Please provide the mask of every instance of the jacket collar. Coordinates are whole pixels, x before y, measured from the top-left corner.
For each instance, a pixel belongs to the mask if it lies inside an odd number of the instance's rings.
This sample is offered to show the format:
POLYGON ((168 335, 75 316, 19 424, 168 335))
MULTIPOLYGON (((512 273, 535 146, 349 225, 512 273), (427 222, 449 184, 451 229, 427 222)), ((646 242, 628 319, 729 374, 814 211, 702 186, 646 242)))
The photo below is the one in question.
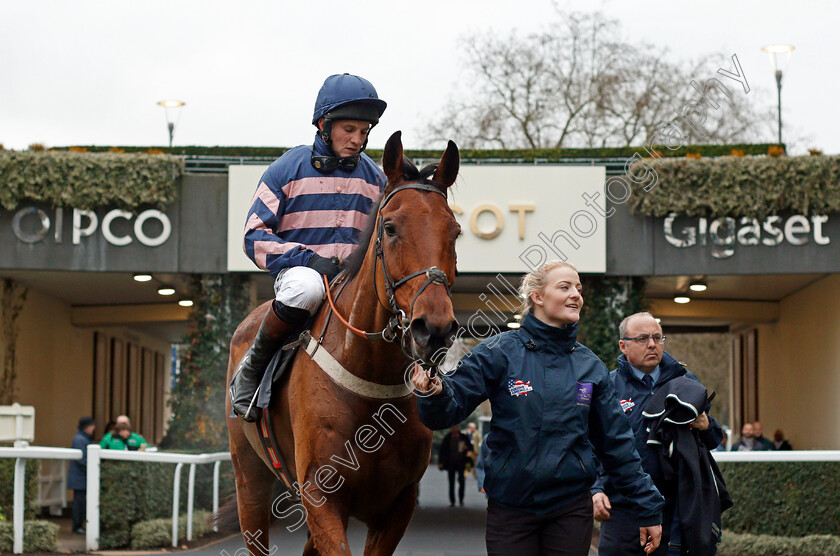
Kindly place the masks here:
POLYGON ((313 144, 313 151, 316 155, 325 156, 335 157, 336 156, 332 149, 324 142, 319 133, 316 132, 315 140, 313 144))
MULTIPOLYGON (((676 359, 667 352, 663 352, 663 356, 660 362, 660 376, 657 383, 661 383, 677 376, 685 375, 686 371, 685 367, 676 359)), ((621 354, 618 358, 618 364, 617 371, 623 375, 626 379, 639 380, 632 374, 632 368, 627 360, 625 355, 621 354)))
POLYGON ((578 323, 573 324, 562 327, 555 327, 542 322, 532 314, 528 314, 523 321, 519 333, 527 348, 559 353, 573 351, 576 341, 578 323))

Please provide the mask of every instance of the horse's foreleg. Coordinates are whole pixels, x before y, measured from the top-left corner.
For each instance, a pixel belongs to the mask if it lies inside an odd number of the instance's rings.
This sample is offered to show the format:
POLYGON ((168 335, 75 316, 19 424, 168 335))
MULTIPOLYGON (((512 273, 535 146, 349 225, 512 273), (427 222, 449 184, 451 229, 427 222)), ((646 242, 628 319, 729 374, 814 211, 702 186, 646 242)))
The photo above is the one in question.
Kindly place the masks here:
POLYGON ((413 514, 416 505, 417 495, 417 484, 412 484, 401 492, 388 510, 379 520, 368 524, 368 531, 364 554, 366 556, 389 556, 394 553, 408 526, 413 514))
POLYGON ((270 516, 275 477, 251 448, 240 427, 230 426, 232 461, 235 473, 236 490, 240 527, 248 549, 253 556, 266 556, 270 554, 269 533, 270 516))
POLYGON ((308 495, 309 500, 305 504, 308 511, 307 524, 311 533, 304 552, 306 556, 318 554, 341 555, 351 555, 346 535, 346 531, 348 518, 347 513, 336 504, 329 501, 326 496, 313 488, 308 495), (312 500, 321 505, 314 506, 312 500))

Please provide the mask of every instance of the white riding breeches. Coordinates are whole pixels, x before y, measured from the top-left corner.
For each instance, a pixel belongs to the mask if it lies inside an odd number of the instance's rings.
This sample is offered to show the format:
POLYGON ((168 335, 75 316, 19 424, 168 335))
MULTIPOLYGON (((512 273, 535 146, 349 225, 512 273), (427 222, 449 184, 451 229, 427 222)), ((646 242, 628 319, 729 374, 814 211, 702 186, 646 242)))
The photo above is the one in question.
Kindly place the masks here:
POLYGON ((322 274, 311 268, 302 266, 296 266, 282 270, 275 279, 274 290, 276 300, 286 306, 306 310, 311 316, 317 312, 325 298, 325 288, 322 274))

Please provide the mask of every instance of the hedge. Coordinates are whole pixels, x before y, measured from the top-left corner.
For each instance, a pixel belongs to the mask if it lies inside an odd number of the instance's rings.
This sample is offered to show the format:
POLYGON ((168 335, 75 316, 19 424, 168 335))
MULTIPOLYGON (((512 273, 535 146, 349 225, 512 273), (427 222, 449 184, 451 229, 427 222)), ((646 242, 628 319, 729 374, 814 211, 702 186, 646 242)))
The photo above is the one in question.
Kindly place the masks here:
MULTIPOLYGON (((714 159, 664 159, 661 164, 647 160, 644 164, 650 164, 658 176, 658 183, 650 192, 644 193, 642 187, 636 186, 628 204, 634 214, 647 216, 664 217, 673 212, 692 216, 719 217, 750 217, 762 220, 769 215, 789 211, 806 215, 840 212, 840 156, 803 156, 799 157, 725 157, 714 159)), ((630 169, 630 173, 640 178, 644 175, 643 162, 635 162, 630 169)))
POLYGON ((840 552, 840 537, 828 535, 811 535, 803 537, 785 537, 765 535, 754 535, 740 534, 724 531, 722 541, 718 548, 717 556, 837 556, 840 552))
POLYGON ((151 204, 163 208, 177 198, 179 177, 183 174, 183 160, 172 156, 139 154, 19 151, 0 151, 0 206, 12 211, 22 201, 43 202, 56 207, 71 207, 86 209, 112 205, 122 209, 131 210, 145 204, 151 204))
MULTIPOLYGON (((104 460, 101 467, 100 518, 100 548, 126 547, 130 542, 132 527, 137 523, 159 518, 172 518, 172 489, 175 464, 171 464, 104 460)), ((196 469, 195 499, 194 508, 212 510, 212 478, 213 464, 198 465, 196 469)), ((235 491, 232 468, 229 462, 223 462, 220 472, 220 501, 235 491)), ((185 465, 181 472, 180 513, 186 516, 189 467, 185 465)))
MULTIPOLYGON (((461 159, 495 159, 511 161, 532 162, 536 159, 551 161, 572 158, 630 158, 637 152, 645 156, 645 151, 640 147, 616 147, 609 148, 516 149, 498 150, 464 149, 460 151, 461 159)), ((110 152, 115 150, 130 153, 160 152, 175 155, 198 156, 231 156, 278 157, 288 150, 288 147, 207 146, 161 147, 139 146, 74 146, 72 147, 57 147, 50 150, 57 151, 73 149, 91 152, 110 152)), ((773 144, 733 144, 731 145, 691 145, 673 151, 664 146, 648 147, 656 150, 664 157, 683 157, 687 153, 698 154, 706 157, 729 156, 735 150, 747 155, 766 155, 773 144)), ((404 153, 410 158, 440 158, 444 150, 424 149, 409 150, 404 153)), ((380 160, 382 156, 382 149, 369 149, 365 152, 375 160, 380 160)))
MULTIPOLYGON (((10 521, 13 517, 14 483, 14 469, 15 459, 3 457, 0 461, 0 514, 10 521)), ((30 520, 35 518, 36 510, 33 504, 37 503, 38 483, 38 478, 40 470, 40 464, 38 460, 31 459, 26 461, 25 474, 25 508, 24 519, 30 520)))
MULTIPOLYGON (((28 520, 24 522, 24 533, 23 546, 25 552, 57 552, 59 525, 45 521, 36 521, 28 520)), ((11 521, 0 522, 0 552, 12 552, 14 547, 14 527, 11 521)))
POLYGON ((720 462, 720 466, 735 505, 723 514, 723 528, 733 532, 798 537, 805 535, 840 535, 840 507, 836 499, 836 493, 840 492, 840 462, 792 462, 750 463, 720 462))
MULTIPOLYGON (((155 519, 136 523, 131 530, 131 548, 134 550, 167 546, 171 546, 172 538, 172 518, 167 519, 155 519)), ((209 519, 212 513, 206 511, 193 511, 193 541, 210 531, 209 519)), ((186 541, 186 531, 187 515, 179 515, 178 541, 186 541)))

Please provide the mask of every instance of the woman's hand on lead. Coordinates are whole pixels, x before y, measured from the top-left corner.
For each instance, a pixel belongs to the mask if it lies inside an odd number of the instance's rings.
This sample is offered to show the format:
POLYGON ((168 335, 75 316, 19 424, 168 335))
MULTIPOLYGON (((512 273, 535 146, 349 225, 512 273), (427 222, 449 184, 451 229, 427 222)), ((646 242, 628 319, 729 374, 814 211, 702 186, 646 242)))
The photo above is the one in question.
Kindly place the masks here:
POLYGON ((419 394, 428 395, 436 395, 441 393, 443 388, 439 376, 436 375, 434 379, 430 379, 426 371, 419 365, 415 365, 411 378, 411 382, 419 394))

